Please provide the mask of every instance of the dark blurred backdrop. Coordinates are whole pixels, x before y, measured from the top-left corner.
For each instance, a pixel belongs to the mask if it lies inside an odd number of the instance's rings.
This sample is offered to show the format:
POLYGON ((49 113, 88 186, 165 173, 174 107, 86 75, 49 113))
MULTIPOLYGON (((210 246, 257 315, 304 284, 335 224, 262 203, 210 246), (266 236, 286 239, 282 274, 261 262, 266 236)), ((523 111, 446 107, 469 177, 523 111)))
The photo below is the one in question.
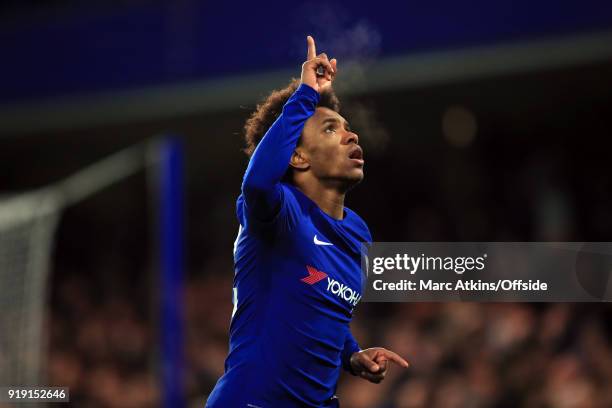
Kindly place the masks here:
MULTIPOLYGON (((242 149, 242 126, 258 101, 299 74, 307 33, 321 40, 319 49, 339 58, 338 86, 344 111, 365 148, 366 178, 349 196, 347 204, 367 221, 376 241, 609 241, 612 230, 612 182, 610 167, 612 49, 607 51, 612 12, 607 2, 556 3, 552 2, 453 3, 445 0, 434 8, 408 1, 405 5, 309 3, 273 6, 151 1, 79 2, 5 2, 0 9, 4 67, 0 85, 2 193, 15 193, 52 183, 113 152, 157 135, 179 135, 186 151, 186 324, 187 390, 191 406, 201 406, 223 369, 231 307, 232 247, 238 227, 233 208, 247 160, 242 149)), ((357 309, 352 329, 363 347, 381 345, 400 352, 413 365, 405 374, 393 371, 384 384, 375 386, 345 375, 338 390, 345 407, 612 407, 612 309, 606 304, 361 304, 357 309)), ((51 384, 70 386, 75 406, 141 407, 158 405, 156 284, 151 200, 143 172, 65 210, 56 236, 47 323, 49 338, 48 377, 51 384)))

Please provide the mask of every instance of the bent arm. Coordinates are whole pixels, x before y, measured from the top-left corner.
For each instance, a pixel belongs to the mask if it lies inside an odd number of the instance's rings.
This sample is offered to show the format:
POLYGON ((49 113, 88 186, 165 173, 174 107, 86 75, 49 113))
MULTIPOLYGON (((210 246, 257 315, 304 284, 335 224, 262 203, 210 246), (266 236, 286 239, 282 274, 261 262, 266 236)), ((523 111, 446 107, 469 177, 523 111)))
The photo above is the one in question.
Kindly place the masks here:
POLYGON ((246 205, 252 215, 258 219, 266 221, 274 217, 280 208, 281 198, 280 182, 288 167, 290 160, 306 121, 314 112, 319 99, 319 93, 306 84, 301 84, 284 106, 282 112, 266 133, 253 153, 243 179, 242 190, 246 205))

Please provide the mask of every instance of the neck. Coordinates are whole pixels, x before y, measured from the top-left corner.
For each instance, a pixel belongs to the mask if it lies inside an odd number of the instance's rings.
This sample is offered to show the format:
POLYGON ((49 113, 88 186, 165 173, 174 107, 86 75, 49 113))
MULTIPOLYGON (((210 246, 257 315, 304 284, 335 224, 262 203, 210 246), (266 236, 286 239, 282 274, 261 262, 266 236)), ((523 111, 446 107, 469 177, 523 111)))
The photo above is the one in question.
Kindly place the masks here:
POLYGON ((343 219, 344 215, 344 205, 345 193, 337 188, 332 186, 326 186, 321 183, 297 183, 296 187, 317 204, 321 210, 333 218, 339 220, 343 219))

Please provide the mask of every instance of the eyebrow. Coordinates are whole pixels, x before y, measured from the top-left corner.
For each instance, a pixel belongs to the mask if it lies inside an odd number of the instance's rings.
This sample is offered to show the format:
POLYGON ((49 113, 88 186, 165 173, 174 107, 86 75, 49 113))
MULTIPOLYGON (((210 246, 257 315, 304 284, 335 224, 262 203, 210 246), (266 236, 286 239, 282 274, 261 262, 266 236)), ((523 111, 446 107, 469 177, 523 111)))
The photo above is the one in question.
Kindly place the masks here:
MULTIPOLYGON (((340 119, 339 119, 335 117, 328 117, 324 119, 321 124, 322 128, 326 123, 339 123, 341 122, 340 119)), ((344 120, 344 123, 346 127, 350 129, 350 124, 347 122, 349 121, 344 120)))

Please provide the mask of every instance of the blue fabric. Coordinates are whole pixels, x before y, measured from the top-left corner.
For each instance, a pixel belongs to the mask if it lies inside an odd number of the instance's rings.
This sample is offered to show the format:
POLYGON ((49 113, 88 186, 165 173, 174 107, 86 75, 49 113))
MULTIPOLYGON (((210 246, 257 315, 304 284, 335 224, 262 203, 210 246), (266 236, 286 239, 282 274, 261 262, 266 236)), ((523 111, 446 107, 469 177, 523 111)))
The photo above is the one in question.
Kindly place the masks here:
POLYGON ((358 373, 353 372, 350 363, 350 357, 356 352, 362 351, 361 350, 357 342, 349 331, 346 338, 343 350, 341 356, 342 367, 347 371, 356 376, 358 373))
POLYGON ((181 306, 182 302, 184 280, 183 235, 183 199, 184 189, 183 182, 184 152, 182 144, 178 138, 168 138, 164 143, 162 149, 161 180, 160 199, 161 203, 160 220, 160 243, 162 266, 160 278, 161 288, 161 350, 160 357, 162 380, 162 407, 182 408, 186 406, 184 391, 184 357, 183 353, 184 339, 183 314, 181 306))
POLYGON ((315 90, 302 84, 288 101, 279 117, 262 140, 253 155, 246 171, 241 194, 237 200, 237 217, 241 227, 235 244, 234 310, 230 327, 230 351, 225 363, 225 372, 216 385, 207 402, 208 408, 245 407, 332 407, 338 404, 334 396, 342 365, 346 368, 352 352, 360 350, 348 327, 354 308, 360 300, 364 282, 360 267, 362 242, 371 242, 371 236, 365 223, 357 214, 345 207, 343 220, 337 220, 324 213, 315 203, 294 186, 281 182, 306 120, 314 113, 319 98, 315 90))

